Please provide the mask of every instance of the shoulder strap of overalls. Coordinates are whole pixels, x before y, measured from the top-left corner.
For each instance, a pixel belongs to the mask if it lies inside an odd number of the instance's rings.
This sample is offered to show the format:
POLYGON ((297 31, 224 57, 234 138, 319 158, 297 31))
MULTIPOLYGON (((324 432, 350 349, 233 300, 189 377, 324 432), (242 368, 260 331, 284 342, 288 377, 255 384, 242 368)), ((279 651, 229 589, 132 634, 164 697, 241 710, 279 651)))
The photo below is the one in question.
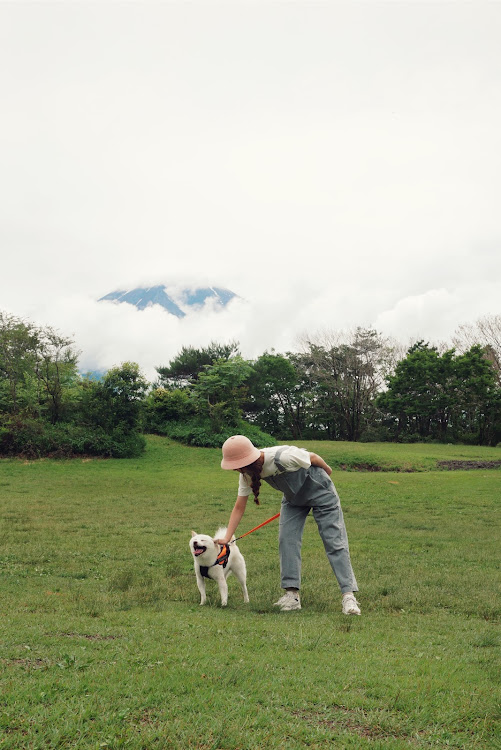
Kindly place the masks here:
POLYGON ((286 471, 285 467, 281 464, 279 460, 282 453, 285 449, 285 446, 281 446, 277 451, 274 457, 274 462, 277 467, 281 472, 285 472, 286 471))

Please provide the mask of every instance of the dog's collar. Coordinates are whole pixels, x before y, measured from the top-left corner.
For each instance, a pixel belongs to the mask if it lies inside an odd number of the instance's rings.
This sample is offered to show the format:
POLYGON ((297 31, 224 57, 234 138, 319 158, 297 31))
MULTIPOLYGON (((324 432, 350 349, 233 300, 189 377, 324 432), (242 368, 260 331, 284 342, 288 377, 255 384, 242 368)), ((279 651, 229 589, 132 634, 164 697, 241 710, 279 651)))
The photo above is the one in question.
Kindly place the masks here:
POLYGON ((229 544, 224 544, 221 549, 218 555, 215 563, 210 566, 200 566, 200 572, 203 577, 209 578, 208 572, 210 568, 218 565, 222 565, 224 569, 228 563, 230 552, 230 548, 229 544))

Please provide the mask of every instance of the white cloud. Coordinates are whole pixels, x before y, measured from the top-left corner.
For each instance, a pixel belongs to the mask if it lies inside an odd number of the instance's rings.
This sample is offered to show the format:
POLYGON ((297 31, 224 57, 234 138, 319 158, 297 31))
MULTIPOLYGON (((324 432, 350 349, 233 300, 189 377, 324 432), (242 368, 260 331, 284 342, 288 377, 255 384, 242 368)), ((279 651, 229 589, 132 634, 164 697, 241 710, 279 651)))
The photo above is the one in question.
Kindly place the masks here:
POLYGON ((289 350, 300 333, 374 325, 403 338, 449 338, 456 325, 501 310, 501 223, 499 218, 501 101, 501 4, 477 3, 229 3, 195 2, 139 4, 0 4, 0 79, 4 110, 0 122, 0 248, 0 308, 73 333, 85 364, 106 367, 126 359, 136 359, 149 373, 188 344, 203 346, 211 339, 240 341, 245 356, 258 356, 264 349, 289 350), (222 313, 207 308, 181 322, 154 308, 140 313, 123 306, 98 305, 95 300, 114 290, 163 283, 178 288, 215 285, 229 288, 242 298, 222 313))
POLYGON ((450 343, 453 333, 462 323, 475 321, 481 316, 494 314, 499 302, 497 282, 491 283, 486 282, 476 287, 480 299, 471 299, 471 287, 460 287, 450 291, 444 288, 432 289, 420 295, 412 295, 401 299, 391 308, 380 313, 375 320, 375 327, 384 333, 395 337, 404 342, 411 340, 424 339, 436 343, 443 341, 450 343))

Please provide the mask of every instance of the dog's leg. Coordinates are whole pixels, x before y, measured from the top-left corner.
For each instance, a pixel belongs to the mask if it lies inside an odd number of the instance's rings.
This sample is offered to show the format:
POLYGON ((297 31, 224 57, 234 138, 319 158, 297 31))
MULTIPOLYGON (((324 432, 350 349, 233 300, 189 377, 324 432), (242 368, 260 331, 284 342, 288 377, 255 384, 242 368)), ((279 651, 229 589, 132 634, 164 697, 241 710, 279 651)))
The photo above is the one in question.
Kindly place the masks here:
POLYGON ((234 566, 232 571, 241 585, 244 599, 244 603, 249 603, 249 598, 246 583, 246 570, 245 566, 234 566))
POLYGON ((201 597, 200 606, 204 605, 206 602, 206 592, 205 579, 200 573, 198 569, 195 569, 196 575, 197 584, 201 597))
POLYGON ((221 598, 221 606, 226 607, 228 598, 228 588, 226 580, 226 577, 223 572, 220 568, 220 566, 217 566, 218 570, 217 571, 217 578, 216 578, 218 585, 221 598))

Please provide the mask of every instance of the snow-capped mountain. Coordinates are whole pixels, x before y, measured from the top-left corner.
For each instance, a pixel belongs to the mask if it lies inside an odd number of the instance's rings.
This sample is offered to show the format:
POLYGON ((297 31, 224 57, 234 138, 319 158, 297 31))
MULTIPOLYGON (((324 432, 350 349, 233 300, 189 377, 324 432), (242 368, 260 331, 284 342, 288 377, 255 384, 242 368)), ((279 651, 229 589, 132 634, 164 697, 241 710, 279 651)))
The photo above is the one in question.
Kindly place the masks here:
POLYGON ((97 301, 112 301, 116 303, 125 303, 133 305, 139 310, 143 310, 148 307, 156 304, 161 306, 169 313, 181 318, 192 310, 205 304, 209 300, 213 300, 215 305, 223 307, 227 305, 229 301, 238 295, 227 289, 212 287, 188 289, 172 292, 164 284, 145 288, 141 287, 129 290, 119 290, 109 293, 97 301))

